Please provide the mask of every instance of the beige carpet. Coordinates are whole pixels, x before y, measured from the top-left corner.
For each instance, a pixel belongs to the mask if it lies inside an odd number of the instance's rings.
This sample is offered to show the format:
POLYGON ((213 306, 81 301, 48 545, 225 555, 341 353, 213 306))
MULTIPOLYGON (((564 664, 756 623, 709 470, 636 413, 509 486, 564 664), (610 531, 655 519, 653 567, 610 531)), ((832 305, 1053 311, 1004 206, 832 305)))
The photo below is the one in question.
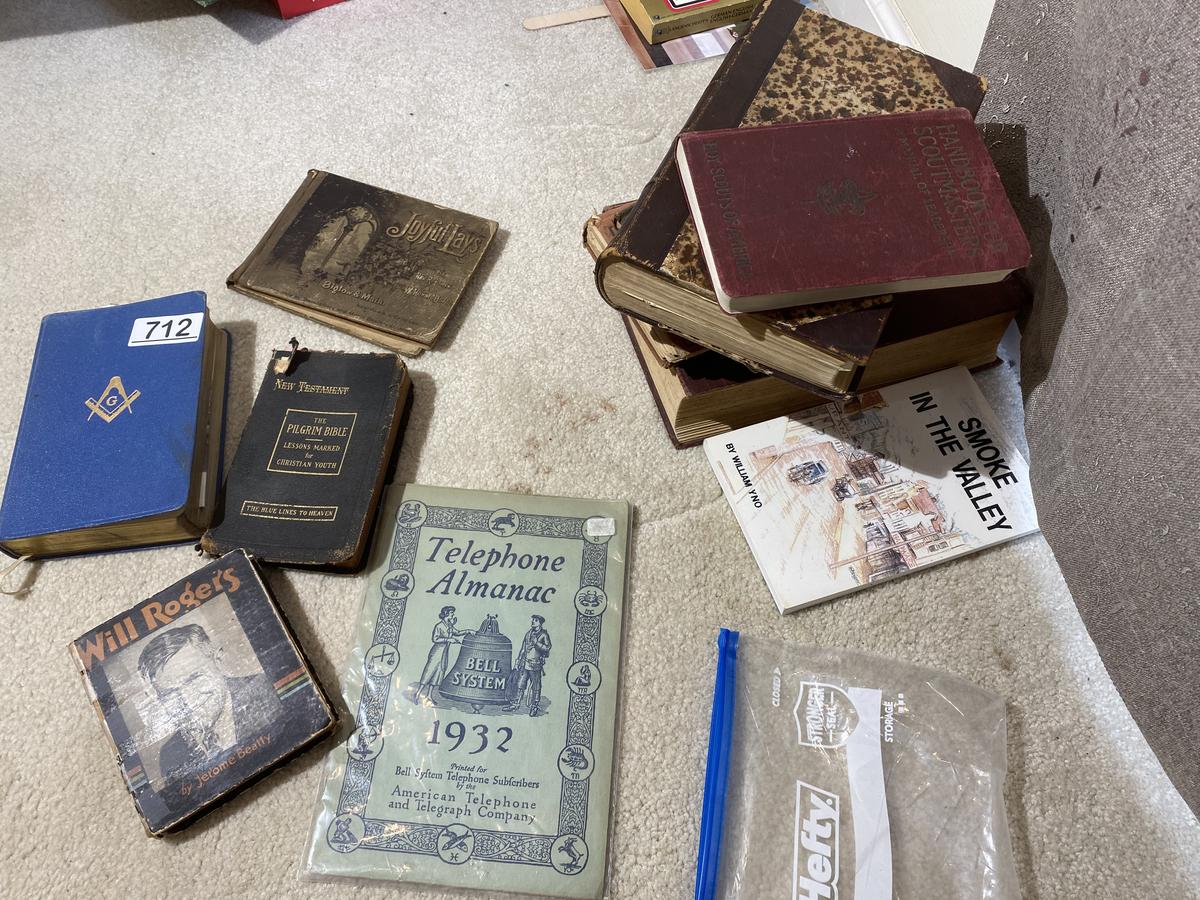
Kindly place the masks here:
MULTIPOLYGON (((10 454, 39 319, 44 313, 203 289, 215 317, 236 336, 229 450, 236 441, 270 350, 294 334, 311 347, 366 350, 368 345, 227 291, 223 283, 312 166, 493 217, 503 230, 481 280, 450 325, 443 346, 413 363, 417 400, 400 467, 401 477, 426 483, 630 499, 637 507, 610 883, 613 898, 691 895, 717 628, 876 650, 959 673, 1009 698, 1009 819, 1026 898, 1200 897, 1200 829, 1163 775, 1107 679, 1044 540, 1037 536, 786 618, 778 616, 700 450, 676 452, 668 444, 618 319, 595 294, 578 230, 593 208, 635 195, 716 66, 710 61, 644 75, 604 19, 531 35, 519 20, 566 3, 355 0, 284 24, 258 5, 227 0, 205 12, 188 0, 6 0, 0 6, 0 338, 0 376, 9 400, 0 407, 0 458, 10 454)), ((26 596, 0 602, 0 725, 4 782, 0 880, 11 897, 394 896, 394 889, 312 886, 296 880, 323 750, 311 752, 172 841, 145 838, 64 648, 81 631, 189 572, 197 564, 190 548, 175 548, 42 563, 26 596)), ((278 571, 270 579, 327 684, 334 687, 360 598, 360 580, 278 571)), ((1005 365, 980 379, 1010 425, 1020 423, 1012 369, 1005 365)), ((442 896, 416 887, 404 897, 442 896)))

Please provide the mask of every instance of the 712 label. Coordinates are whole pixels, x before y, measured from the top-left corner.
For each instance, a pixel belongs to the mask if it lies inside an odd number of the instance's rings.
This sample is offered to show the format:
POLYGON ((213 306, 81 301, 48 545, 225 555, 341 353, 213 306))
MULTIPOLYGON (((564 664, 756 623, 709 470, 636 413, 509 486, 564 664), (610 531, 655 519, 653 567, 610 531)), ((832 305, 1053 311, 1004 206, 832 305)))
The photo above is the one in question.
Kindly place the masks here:
POLYGON ((133 323, 127 346, 132 347, 187 343, 197 341, 200 336, 204 320, 204 312, 138 318, 133 323))

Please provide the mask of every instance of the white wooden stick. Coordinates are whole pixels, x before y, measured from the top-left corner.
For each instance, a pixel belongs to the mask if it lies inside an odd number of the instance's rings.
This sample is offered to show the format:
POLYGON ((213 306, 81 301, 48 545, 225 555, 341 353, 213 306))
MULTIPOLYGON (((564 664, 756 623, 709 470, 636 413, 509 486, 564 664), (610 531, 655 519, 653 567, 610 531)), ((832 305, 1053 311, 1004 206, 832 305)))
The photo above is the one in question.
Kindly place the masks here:
POLYGON ((596 5, 526 18, 522 23, 526 30, 537 30, 582 21, 596 19, 608 16, 608 11, 602 3, 596 5))

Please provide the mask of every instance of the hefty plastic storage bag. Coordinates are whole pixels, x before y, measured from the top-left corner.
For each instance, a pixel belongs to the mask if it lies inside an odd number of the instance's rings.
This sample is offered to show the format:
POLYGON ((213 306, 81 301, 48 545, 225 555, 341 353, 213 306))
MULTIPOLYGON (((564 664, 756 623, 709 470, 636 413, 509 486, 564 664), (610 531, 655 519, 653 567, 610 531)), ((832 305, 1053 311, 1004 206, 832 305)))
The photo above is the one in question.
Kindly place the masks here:
POLYGON ((861 652, 751 638, 723 628, 720 637, 695 893, 696 899, 895 900, 1020 900, 1004 808, 1005 716, 1003 699, 951 675, 861 652))

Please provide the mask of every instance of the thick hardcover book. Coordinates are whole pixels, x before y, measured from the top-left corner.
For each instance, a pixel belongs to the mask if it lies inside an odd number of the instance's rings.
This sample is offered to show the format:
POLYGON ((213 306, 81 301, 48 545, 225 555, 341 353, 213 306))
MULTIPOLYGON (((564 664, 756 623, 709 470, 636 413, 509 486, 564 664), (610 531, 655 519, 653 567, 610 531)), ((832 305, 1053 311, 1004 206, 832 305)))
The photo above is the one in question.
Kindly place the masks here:
POLYGON ((648 43, 653 44, 740 22, 750 17, 758 0, 621 0, 621 4, 648 43))
POLYGON ((146 830, 154 836, 178 830, 331 731, 337 722, 335 714, 260 573, 242 551, 234 551, 77 638, 69 647, 146 830))
MULTIPOLYGON (((863 364, 876 344, 891 312, 890 305, 883 305, 881 297, 878 308, 852 309, 839 314, 832 303, 804 318, 801 312, 796 313, 790 324, 841 343, 843 349, 854 345, 857 364, 863 364), (834 336, 840 328, 844 332, 840 338, 834 336)), ((655 359, 665 366, 673 366, 697 356, 711 352, 710 347, 695 343, 679 333, 656 324, 664 316, 650 317, 632 310, 622 314, 636 318, 647 326, 643 333, 655 359)), ((764 346, 772 343, 785 354, 785 365, 795 365, 791 375, 785 377, 797 389, 817 393, 824 397, 844 395, 829 384, 822 386, 812 381, 801 381, 795 373, 803 370, 812 380, 823 383, 817 371, 803 365, 802 353, 808 345, 785 342, 780 346, 781 331, 765 328, 759 337, 764 346)), ((612 241, 622 218, 636 204, 624 203, 608 207, 588 221, 584 231, 584 244, 595 259, 612 241)), ((761 376, 772 370, 735 353, 721 351, 744 368, 754 368, 761 376)), ((714 308, 715 315, 725 328, 737 330, 736 320, 714 308)), ((842 377, 849 378, 853 369, 848 363, 841 366, 842 377)))
MULTIPOLYGON (((647 336, 648 326, 639 320, 624 317, 636 354, 672 443, 681 450, 714 435, 825 402, 823 398, 783 380, 757 373, 712 351, 669 367, 656 364, 655 351, 647 336)), ((898 315, 891 318, 883 339, 864 370, 860 391, 957 365, 974 369, 995 363, 997 347, 1020 305, 1022 292, 1006 280, 1002 285, 986 286, 991 312, 978 308, 979 316, 958 321, 942 320, 938 326, 921 316, 898 315)))
POLYGON ((703 447, 780 611, 788 612, 1034 532, 1038 528, 1024 459, 997 421, 969 372, 959 367, 869 392, 846 404, 828 404, 791 416, 777 418, 706 440, 703 447))
POLYGON ((245 262, 228 277, 229 287, 410 356, 432 347, 497 232, 496 222, 313 169, 245 262))
POLYGON ((601 897, 604 881, 630 518, 628 503, 397 485, 389 491, 342 688, 356 726, 345 742, 330 754, 304 868, 311 876, 368 878, 584 898, 601 897))
POLYGON ((226 486, 221 518, 203 537, 202 548, 214 557, 240 547, 266 563, 355 571, 363 564, 378 502, 412 391, 407 368, 395 354, 359 354, 300 350, 273 354, 236 453, 226 486))
POLYGON ((882 293, 932 289, 996 282, 1029 262, 1029 245, 969 111, 960 108, 807 122, 751 129, 729 129, 681 134, 677 147, 677 162, 718 302, 729 312, 748 312, 882 293))
MULTIPOLYGON (((776 416, 820 404, 825 398, 783 380, 761 374, 717 353, 705 350, 630 316, 622 316, 632 344, 671 441, 680 449, 696 445, 706 438, 776 416)), ((995 362, 997 346, 1016 313, 1028 297, 1015 275, 998 284, 899 295, 877 347, 866 366, 859 386, 862 390, 959 365, 974 369, 995 362)), ((585 229, 585 246, 596 257, 613 237, 612 216, 630 204, 618 204, 589 219, 585 229)))
POLYGON ((123 305, 51 314, 42 320, 18 432, 0 509, 0 547, 16 555, 48 556, 183 540, 199 536, 212 517, 219 478, 229 336, 209 320, 205 294, 197 291, 123 305))
MULTIPOLYGON (((649 343, 653 360, 665 366, 673 366, 688 359, 711 352, 706 348, 678 335, 638 319, 645 327, 642 331, 649 343)), ((632 200, 607 206, 586 221, 583 231, 583 243, 594 261, 611 242, 619 228, 622 217, 635 205, 632 200)))
MULTIPOLYGON (((851 391, 886 322, 886 310, 857 300, 731 318, 720 308, 704 265, 696 231, 689 215, 672 145, 612 244, 596 263, 598 290, 611 305, 769 373, 799 381, 822 392, 851 391), (825 321, 837 315, 836 325, 825 321)), ((685 132, 961 106, 976 113, 986 88, 981 78, 803 7, 797 0, 763 0, 744 37, 734 45, 685 124, 685 132)))

